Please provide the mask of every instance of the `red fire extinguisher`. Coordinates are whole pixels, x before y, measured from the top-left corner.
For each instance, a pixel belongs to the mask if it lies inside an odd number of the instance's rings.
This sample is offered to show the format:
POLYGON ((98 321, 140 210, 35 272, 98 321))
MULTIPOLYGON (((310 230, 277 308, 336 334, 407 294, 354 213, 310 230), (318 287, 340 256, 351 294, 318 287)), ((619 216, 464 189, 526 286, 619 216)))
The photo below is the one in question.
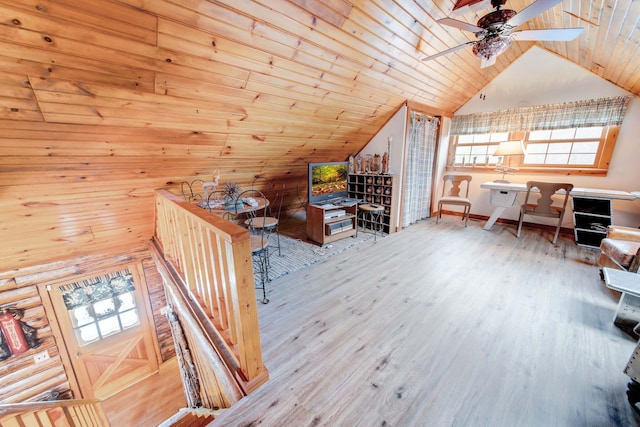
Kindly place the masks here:
POLYGON ((30 348, 25 338, 20 322, 14 317, 13 310, 7 309, 9 307, 5 306, 0 308, 0 327, 11 352, 14 355, 18 355, 25 352, 30 348))

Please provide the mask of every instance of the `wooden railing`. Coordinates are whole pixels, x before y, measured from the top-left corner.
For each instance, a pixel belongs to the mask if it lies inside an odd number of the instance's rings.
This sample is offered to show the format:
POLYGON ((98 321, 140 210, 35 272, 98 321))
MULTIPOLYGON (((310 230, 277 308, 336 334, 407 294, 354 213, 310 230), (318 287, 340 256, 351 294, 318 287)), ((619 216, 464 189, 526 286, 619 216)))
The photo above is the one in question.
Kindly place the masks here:
MULTIPOLYGON (((165 190, 156 190, 155 244, 157 248, 156 263, 166 283, 172 285, 167 294, 175 293, 174 302, 182 301, 188 305, 191 301, 198 304, 177 308, 190 312, 189 318, 204 332, 206 342, 213 346, 217 354, 235 378, 244 394, 248 394, 268 379, 268 372, 263 364, 260 340, 252 260, 249 239, 249 231, 191 203, 185 202, 179 197, 165 190)), ((181 322, 188 322, 185 317, 181 322)))
POLYGON ((30 402, 0 405, 0 426, 10 427, 15 426, 45 426, 68 427, 107 427, 109 423, 98 400, 55 400, 57 401, 30 402))

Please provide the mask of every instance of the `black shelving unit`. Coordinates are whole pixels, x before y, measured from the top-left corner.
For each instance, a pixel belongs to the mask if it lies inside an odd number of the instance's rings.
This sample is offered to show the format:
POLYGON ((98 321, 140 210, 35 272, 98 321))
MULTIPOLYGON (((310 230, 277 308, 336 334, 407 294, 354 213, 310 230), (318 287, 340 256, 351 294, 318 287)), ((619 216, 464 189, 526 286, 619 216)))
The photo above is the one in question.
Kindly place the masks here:
POLYGON ((572 196, 572 200, 574 223, 574 233, 576 245, 584 246, 594 248, 599 248, 602 239, 606 237, 607 227, 613 224, 612 203, 611 199, 572 196))

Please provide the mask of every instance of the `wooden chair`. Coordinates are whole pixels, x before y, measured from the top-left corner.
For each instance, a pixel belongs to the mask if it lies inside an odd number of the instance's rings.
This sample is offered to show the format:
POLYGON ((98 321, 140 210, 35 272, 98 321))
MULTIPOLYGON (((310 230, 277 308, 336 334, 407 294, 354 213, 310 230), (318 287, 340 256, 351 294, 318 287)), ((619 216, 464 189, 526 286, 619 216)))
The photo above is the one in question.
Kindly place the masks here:
POLYGON ((527 190, 524 203, 521 207, 516 237, 520 236, 523 220, 525 215, 545 217, 558 219, 552 244, 556 244, 569 197, 570 192, 573 188, 573 184, 567 183, 532 181, 527 181, 527 190), (564 190, 562 205, 560 206, 553 205, 554 200, 552 196, 559 190, 564 190), (540 195, 535 203, 531 203, 531 199, 536 196, 533 195, 540 195))
POLYGON ((450 205, 463 206, 464 209, 462 218, 465 222, 465 226, 466 228, 471 206, 471 202, 469 198, 469 189, 472 178, 470 175, 460 175, 448 174, 443 176, 443 187, 442 196, 438 202, 438 213, 436 219, 436 224, 441 217, 443 205, 450 205), (465 193, 464 197, 460 196, 461 187, 465 183, 465 193))

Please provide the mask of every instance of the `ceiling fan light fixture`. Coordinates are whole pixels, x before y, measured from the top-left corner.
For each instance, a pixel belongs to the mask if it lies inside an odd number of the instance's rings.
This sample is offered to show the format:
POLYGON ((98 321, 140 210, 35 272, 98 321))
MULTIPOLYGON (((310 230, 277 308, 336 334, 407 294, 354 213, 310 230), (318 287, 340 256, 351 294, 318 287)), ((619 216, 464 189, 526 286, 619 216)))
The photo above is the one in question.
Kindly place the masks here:
MULTIPOLYGON (((536 0, 518 13, 514 10, 501 8, 506 4, 506 0, 491 0, 491 4, 496 10, 480 18, 475 25, 448 17, 436 20, 439 24, 448 26, 472 33, 476 36, 477 40, 464 43, 424 58, 423 61, 431 60, 456 51, 469 45, 473 45, 473 53, 481 59, 481 69, 493 65, 496 61, 496 57, 508 49, 513 41, 568 41, 573 40, 582 32, 583 28, 563 28, 516 30, 516 28, 562 2, 562 0, 536 0)), ((481 3, 485 0, 459 0, 456 4, 456 8, 481 3)))
POLYGON ((475 44, 473 46, 472 50, 474 54, 482 59, 484 58, 488 58, 499 55, 508 49, 511 44, 513 40, 511 37, 503 37, 498 36, 494 37, 490 37, 480 40, 475 44))

